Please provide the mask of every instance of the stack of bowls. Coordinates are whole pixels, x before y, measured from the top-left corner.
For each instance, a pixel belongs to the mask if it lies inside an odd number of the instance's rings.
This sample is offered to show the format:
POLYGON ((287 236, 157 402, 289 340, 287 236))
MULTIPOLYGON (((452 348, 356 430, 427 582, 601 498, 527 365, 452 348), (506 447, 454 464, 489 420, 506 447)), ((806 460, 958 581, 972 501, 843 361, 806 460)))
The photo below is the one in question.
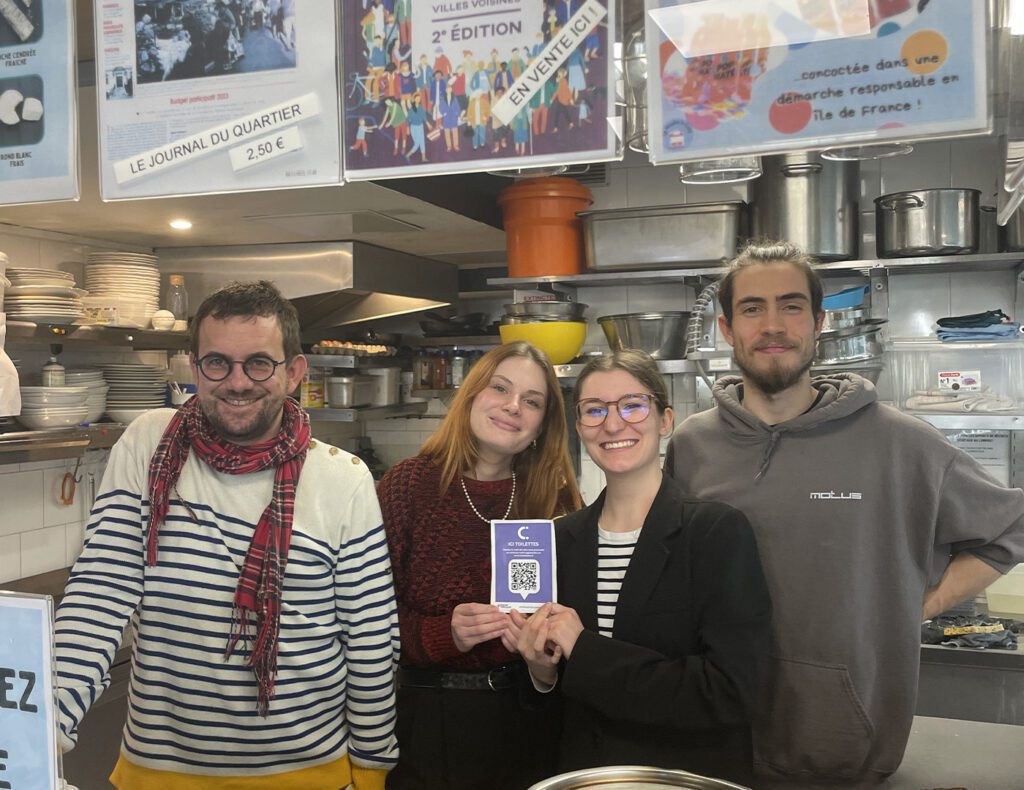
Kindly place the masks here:
POLYGON ((87 387, 86 403, 88 411, 85 421, 90 423, 98 421, 106 410, 106 402, 109 386, 104 379, 102 371, 98 369, 68 369, 65 373, 65 384, 72 387, 87 387))
POLYGON ((88 387, 58 387, 24 386, 21 388, 22 410, 17 420, 31 430, 52 430, 75 426, 85 422, 90 410, 86 402, 88 387))
POLYGON ((577 302, 555 301, 537 301, 508 304, 504 306, 505 315, 502 319, 499 332, 503 342, 526 341, 545 352, 553 364, 565 364, 577 356, 586 338, 586 325, 584 315, 587 305, 577 302))

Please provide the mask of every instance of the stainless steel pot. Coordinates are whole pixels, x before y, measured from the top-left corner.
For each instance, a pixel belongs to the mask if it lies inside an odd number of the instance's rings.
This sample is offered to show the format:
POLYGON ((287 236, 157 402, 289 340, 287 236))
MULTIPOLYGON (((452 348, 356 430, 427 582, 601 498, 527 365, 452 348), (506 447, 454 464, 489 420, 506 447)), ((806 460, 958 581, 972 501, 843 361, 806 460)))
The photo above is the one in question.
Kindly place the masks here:
POLYGON ((532 786, 529 790, 590 790, 595 787, 604 790, 666 790, 670 788, 696 790, 750 790, 743 786, 723 780, 707 777, 680 770, 638 766, 609 766, 569 772, 543 781, 532 786))
POLYGON ((1002 249, 1009 252, 1024 251, 1024 208, 1018 208, 1011 216, 1006 225, 1001 229, 1002 243, 1002 249))
POLYGON ((864 322, 868 316, 868 311, 863 307, 831 310, 826 310, 822 328, 822 332, 829 332, 842 329, 848 329, 864 322))
POLYGON ((880 258, 975 253, 979 247, 979 191, 974 189, 945 188, 892 193, 876 198, 876 239, 877 253, 880 258))
POLYGON ((638 349, 646 352, 656 359, 681 359, 685 358, 686 330, 690 315, 689 311, 670 311, 623 314, 605 316, 597 318, 611 350, 638 349))
POLYGON ((859 164, 854 161, 828 161, 813 153, 794 153, 763 158, 763 173, 752 185, 753 213, 753 228, 755 237, 782 239, 795 243, 808 253, 822 260, 841 260, 855 258, 858 252, 858 224, 859 164))
POLYGON ((883 354, 883 346, 879 336, 879 325, 870 325, 862 331, 858 329, 842 330, 821 335, 817 342, 816 365, 832 365, 876 359, 883 354))
POLYGON ((998 253, 1001 249, 1000 229, 997 223, 997 211, 995 206, 979 206, 979 244, 978 253, 998 253))

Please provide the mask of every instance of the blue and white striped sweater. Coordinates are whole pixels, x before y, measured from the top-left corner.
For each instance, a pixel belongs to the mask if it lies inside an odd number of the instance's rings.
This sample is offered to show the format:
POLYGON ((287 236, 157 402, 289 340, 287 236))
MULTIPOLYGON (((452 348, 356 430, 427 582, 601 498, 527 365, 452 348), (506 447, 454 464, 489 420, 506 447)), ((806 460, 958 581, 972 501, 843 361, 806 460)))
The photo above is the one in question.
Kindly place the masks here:
POLYGON ((224 659, 237 579, 255 524, 270 498, 273 471, 241 476, 221 475, 190 456, 172 498, 168 515, 159 533, 159 563, 145 568, 142 525, 148 520, 149 505, 144 496, 147 464, 172 413, 160 410, 135 421, 114 449, 90 520, 85 549, 73 569, 56 620, 61 729, 73 741, 81 718, 108 684, 110 664, 129 619, 135 636, 123 750, 129 761, 148 768, 221 776, 271 774, 332 762, 348 753, 355 764, 370 768, 389 768, 398 757, 394 736, 394 668, 399 652, 397 617, 387 547, 372 481, 366 467, 349 455, 317 442, 310 450, 297 487, 292 539, 284 582, 276 691, 267 719, 256 715, 256 685, 242 644, 230 659, 224 659))

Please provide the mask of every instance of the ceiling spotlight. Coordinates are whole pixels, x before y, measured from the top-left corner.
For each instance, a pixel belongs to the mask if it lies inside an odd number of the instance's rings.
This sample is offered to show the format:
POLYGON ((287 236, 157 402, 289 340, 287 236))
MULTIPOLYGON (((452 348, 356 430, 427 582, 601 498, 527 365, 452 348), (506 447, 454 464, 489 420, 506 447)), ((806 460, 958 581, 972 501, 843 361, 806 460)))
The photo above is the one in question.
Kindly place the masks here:
POLYGON ((192 222, 186 219, 174 219, 169 222, 170 227, 176 230, 188 230, 192 228, 193 224, 192 222))

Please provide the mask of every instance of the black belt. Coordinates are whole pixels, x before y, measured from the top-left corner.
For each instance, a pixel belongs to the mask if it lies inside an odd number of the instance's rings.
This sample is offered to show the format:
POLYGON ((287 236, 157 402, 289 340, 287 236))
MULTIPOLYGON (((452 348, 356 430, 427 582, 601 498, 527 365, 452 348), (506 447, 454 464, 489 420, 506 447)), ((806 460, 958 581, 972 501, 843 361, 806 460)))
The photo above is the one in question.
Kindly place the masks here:
POLYGON ((518 665, 512 664, 497 667, 487 671, 477 672, 450 672, 434 669, 411 667, 400 667, 398 674, 400 686, 414 688, 434 688, 477 691, 500 691, 512 688, 517 684, 518 665))

